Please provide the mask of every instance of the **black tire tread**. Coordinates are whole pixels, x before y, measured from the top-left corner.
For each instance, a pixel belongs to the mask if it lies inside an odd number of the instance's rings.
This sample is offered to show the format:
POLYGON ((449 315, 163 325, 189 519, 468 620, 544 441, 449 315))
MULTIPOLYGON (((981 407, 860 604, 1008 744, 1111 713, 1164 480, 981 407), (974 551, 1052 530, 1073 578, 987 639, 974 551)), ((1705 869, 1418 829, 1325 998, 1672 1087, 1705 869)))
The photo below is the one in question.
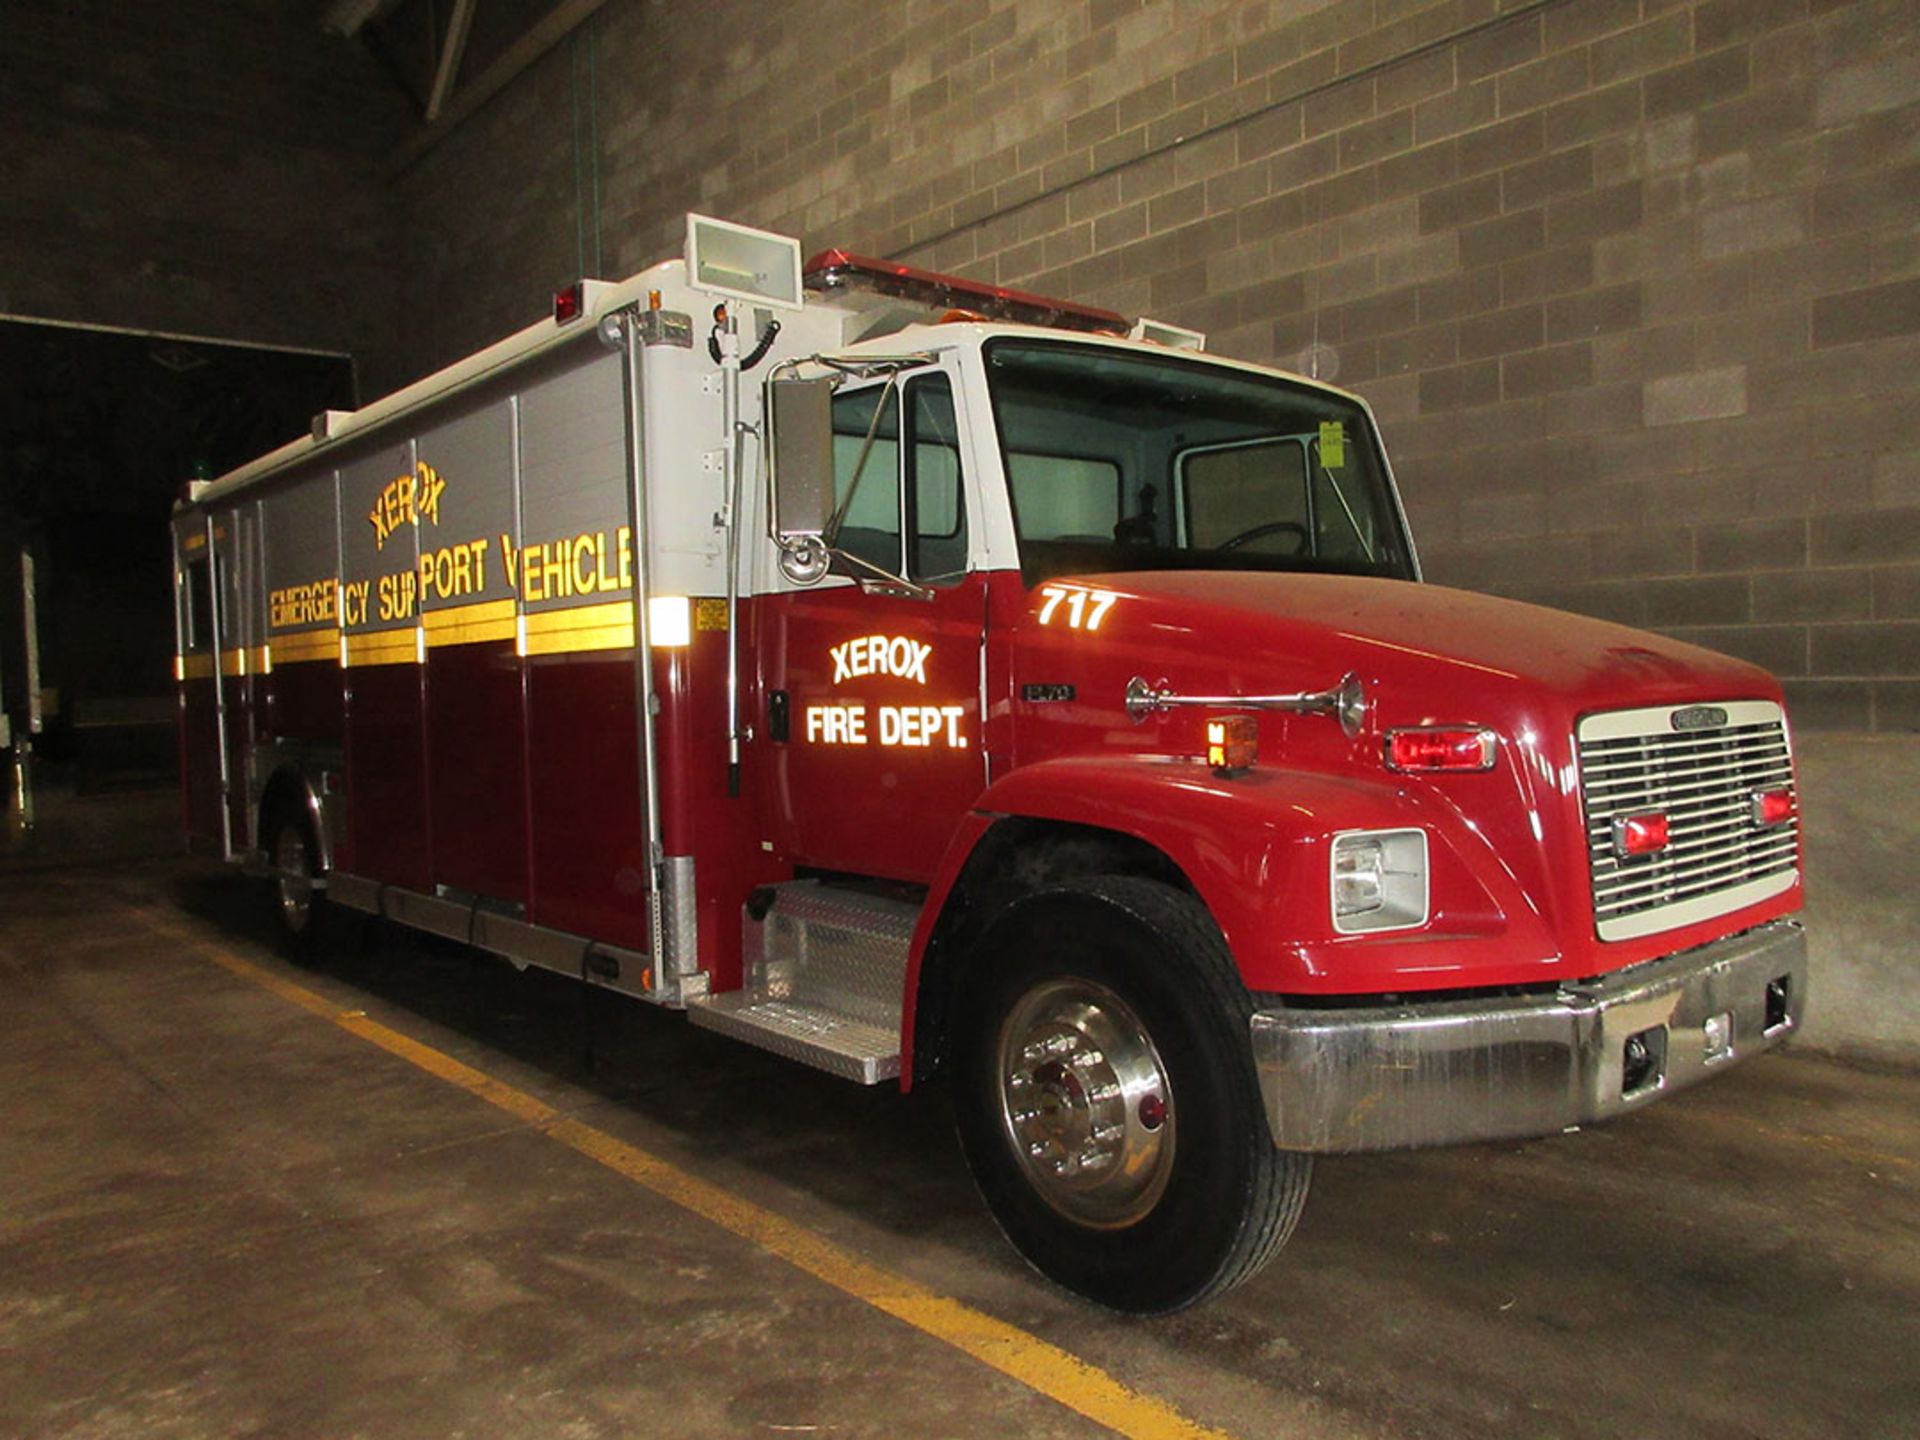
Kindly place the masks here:
MULTIPOLYGON (((1224 1245, 1212 1275, 1171 1285, 1151 1283, 1136 1296, 1082 1292, 1087 1298, 1134 1315, 1166 1313, 1206 1300, 1245 1282, 1266 1265, 1289 1237, 1303 1209, 1311 1175, 1311 1157, 1279 1151, 1271 1142, 1252 1058, 1249 1020, 1256 1006, 1211 915, 1195 896, 1161 880, 1122 874, 1081 876, 1035 889, 1010 903, 983 928, 977 958, 985 966, 995 965, 1002 945, 1018 946, 1022 914, 1051 904, 1096 905, 1153 940, 1180 969, 1178 985, 1170 995, 1163 975, 1155 985, 1182 1014, 1193 1044, 1212 1054, 1232 1108, 1249 1120, 1220 1142, 1243 1145, 1233 1168, 1242 1178, 1232 1202, 1239 1207, 1238 1230, 1224 1245)), ((995 1195, 976 1165, 984 1196, 995 1206, 995 1195)))
MULTIPOLYGON (((1185 953, 1196 961, 1193 977, 1206 1002, 1232 1018, 1244 1043, 1250 1044, 1249 1023, 1255 1007, 1217 927, 1197 898, 1159 882, 1127 876, 1101 876, 1082 886, 1163 931, 1186 939, 1185 953)), ((1209 1286, 1193 1298, 1198 1302, 1229 1291, 1261 1271, 1285 1244, 1298 1221, 1309 1190, 1312 1166, 1306 1157, 1294 1157, 1275 1150, 1264 1128, 1251 1142, 1270 1153, 1276 1163, 1255 1163, 1256 1187, 1239 1243, 1209 1286)), ((1255 1088, 1256 1112, 1265 1117, 1255 1088)))

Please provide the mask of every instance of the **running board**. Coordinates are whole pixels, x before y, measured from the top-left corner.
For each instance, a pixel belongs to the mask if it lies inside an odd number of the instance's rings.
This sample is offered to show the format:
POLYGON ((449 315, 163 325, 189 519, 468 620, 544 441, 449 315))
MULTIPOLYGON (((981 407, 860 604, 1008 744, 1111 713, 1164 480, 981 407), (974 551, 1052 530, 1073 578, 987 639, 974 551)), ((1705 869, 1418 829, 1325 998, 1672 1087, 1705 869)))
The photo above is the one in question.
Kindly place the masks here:
POLYGON ((901 1022, 907 957, 920 909, 908 901, 803 880, 771 887, 771 904, 749 906, 744 925, 745 987, 690 1003, 688 1013, 694 1024, 869 1086, 899 1076, 901 1065, 901 1022))

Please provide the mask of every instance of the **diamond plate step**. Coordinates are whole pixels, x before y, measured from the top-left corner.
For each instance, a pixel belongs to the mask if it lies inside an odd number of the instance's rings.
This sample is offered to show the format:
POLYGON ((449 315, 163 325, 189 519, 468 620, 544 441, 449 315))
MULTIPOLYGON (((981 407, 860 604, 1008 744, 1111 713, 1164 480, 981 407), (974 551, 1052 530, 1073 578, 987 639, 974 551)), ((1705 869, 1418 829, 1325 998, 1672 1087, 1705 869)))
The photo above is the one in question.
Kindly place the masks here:
POLYGON ((906 961, 920 907, 904 900, 823 885, 813 880, 774 886, 774 901, 761 920, 746 916, 743 938, 746 982, 741 990, 713 996, 688 1006, 693 1023, 863 1084, 874 1084, 899 1075, 901 1018, 906 961))
POLYGON ((899 1076, 901 1061, 898 1027, 888 1028, 867 1024, 822 1007, 772 999, 758 999, 745 991, 722 994, 690 1007, 689 1014, 695 1024, 845 1078, 869 1085, 899 1076))

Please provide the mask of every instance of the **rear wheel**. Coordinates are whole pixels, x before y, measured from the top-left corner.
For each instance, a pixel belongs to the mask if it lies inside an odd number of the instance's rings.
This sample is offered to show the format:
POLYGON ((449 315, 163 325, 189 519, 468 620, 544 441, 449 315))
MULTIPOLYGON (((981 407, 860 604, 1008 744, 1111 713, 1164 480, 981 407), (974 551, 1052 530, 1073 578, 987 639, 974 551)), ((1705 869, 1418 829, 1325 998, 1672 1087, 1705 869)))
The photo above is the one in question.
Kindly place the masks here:
POLYGON ((268 857, 273 870, 271 885, 276 930, 283 952, 301 964, 312 963, 318 948, 318 933, 325 911, 325 892, 316 883, 319 877, 319 851, 309 818, 294 808, 279 809, 270 827, 268 857))
POLYGON ((1247 1023, 1253 1007, 1211 918, 1194 898, 1161 883, 1130 877, 1100 877, 1028 897, 1009 907, 982 935, 959 1013, 958 1120, 970 1166, 999 1225, 1030 1264, 1057 1282, 1115 1310, 1149 1314, 1177 1309, 1228 1289, 1256 1272, 1282 1245, 1304 1204, 1311 1161, 1273 1147, 1259 1095, 1247 1023))

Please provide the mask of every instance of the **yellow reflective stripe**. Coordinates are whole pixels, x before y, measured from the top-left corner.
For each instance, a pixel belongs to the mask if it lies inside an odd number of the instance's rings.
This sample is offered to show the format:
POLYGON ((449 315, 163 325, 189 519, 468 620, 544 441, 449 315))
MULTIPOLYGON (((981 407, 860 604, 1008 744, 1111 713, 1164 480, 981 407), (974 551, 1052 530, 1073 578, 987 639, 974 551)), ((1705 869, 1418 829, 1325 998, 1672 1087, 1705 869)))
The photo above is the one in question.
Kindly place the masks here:
POLYGON ((516 601, 509 599, 481 602, 425 612, 423 620, 427 647, 514 640, 516 633, 516 601))
MULTIPOLYGON (((405 627, 345 636, 345 665, 402 664, 419 659, 420 635, 427 647, 519 640, 521 654, 536 655, 631 648, 634 643, 633 608, 630 599, 533 613, 519 613, 515 600, 508 598, 423 612, 419 628, 405 627)), ((269 645, 253 651, 246 660, 247 671, 226 668, 228 674, 261 673, 277 665, 341 658, 341 633, 333 629, 311 629, 272 636, 269 645)))
POLYGON ((179 657, 175 671, 182 680, 211 678, 215 672, 214 657, 210 652, 179 657))
POLYGON ((345 637, 344 662, 348 667, 416 663, 420 660, 420 631, 415 626, 399 628, 357 635, 350 634, 345 637))
POLYGON ((327 661, 338 662, 340 654, 338 630, 331 628, 320 628, 272 637, 268 646, 270 666, 309 661, 327 661))
POLYGON ((634 645, 633 605, 631 601, 624 600, 524 615, 524 654, 534 655, 630 648, 634 645))
POLYGON ((230 677, 243 677, 250 674, 262 674, 271 670, 271 659, 268 646, 254 647, 241 647, 225 650, 221 653, 220 662, 221 674, 230 677))

